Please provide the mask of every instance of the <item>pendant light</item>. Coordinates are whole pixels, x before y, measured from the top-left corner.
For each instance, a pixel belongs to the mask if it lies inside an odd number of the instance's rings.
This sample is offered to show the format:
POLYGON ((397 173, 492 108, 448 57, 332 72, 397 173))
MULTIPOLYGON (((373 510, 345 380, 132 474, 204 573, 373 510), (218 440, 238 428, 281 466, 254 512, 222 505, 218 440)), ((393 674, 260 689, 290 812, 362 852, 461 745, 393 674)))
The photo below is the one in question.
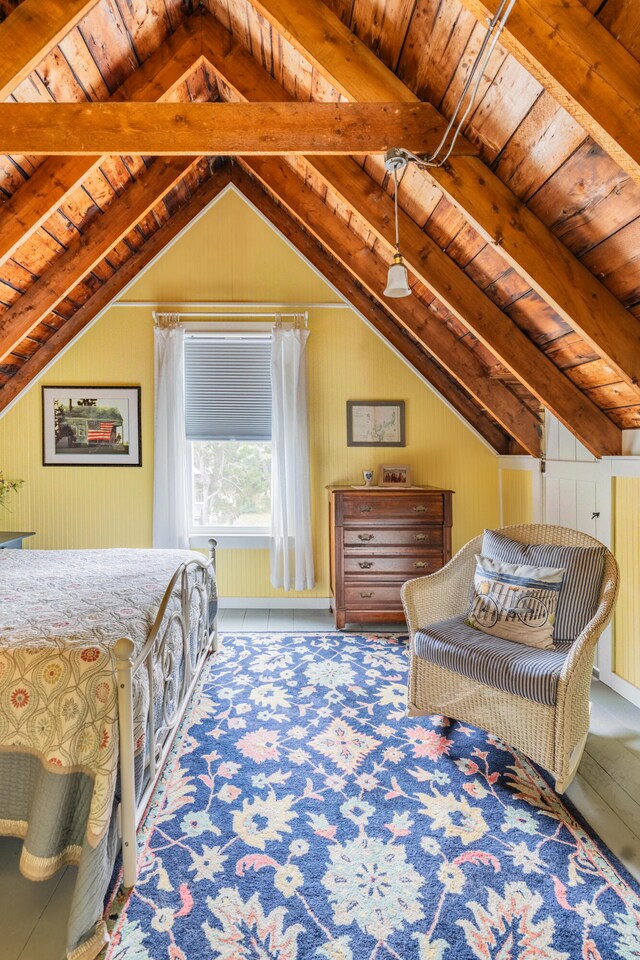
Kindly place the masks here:
POLYGON ((387 284, 383 295, 390 298, 402 298, 410 295, 411 291, 408 281, 408 274, 399 247, 398 206, 398 169, 403 169, 407 164, 407 160, 398 155, 396 151, 389 151, 385 157, 385 168, 388 172, 392 172, 394 177, 395 242, 395 252, 392 263, 388 271, 387 284))
POLYGON ((457 140, 476 100, 480 83, 516 0, 500 0, 495 14, 488 22, 488 29, 464 83, 450 120, 438 146, 431 155, 419 156, 404 148, 399 147, 388 150, 385 156, 384 165, 387 173, 393 173, 395 186, 394 195, 395 225, 395 253, 390 267, 384 296, 391 298, 399 298, 411 295, 407 271, 399 249, 398 224, 398 170, 404 170, 408 163, 414 163, 420 168, 441 167, 446 163, 451 155, 457 140))

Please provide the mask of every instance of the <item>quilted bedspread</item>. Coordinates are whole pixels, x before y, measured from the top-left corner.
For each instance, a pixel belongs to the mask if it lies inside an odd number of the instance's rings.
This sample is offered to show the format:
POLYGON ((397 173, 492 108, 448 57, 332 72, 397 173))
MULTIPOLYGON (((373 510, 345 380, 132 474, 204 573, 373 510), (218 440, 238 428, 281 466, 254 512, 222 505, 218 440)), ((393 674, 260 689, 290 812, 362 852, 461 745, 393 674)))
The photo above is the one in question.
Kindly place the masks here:
POLYGON ((171 576, 181 562, 194 558, 190 551, 111 549, 72 551, 0 551, 0 750, 21 750, 35 755, 53 772, 85 771, 95 784, 87 828, 87 839, 94 847, 104 835, 109 822, 117 772, 117 689, 112 648, 121 636, 129 637, 139 650, 146 639, 171 576))
MULTIPOLYGON (((117 843, 113 812, 118 766, 117 689, 113 648, 119 637, 130 637, 138 653, 149 634, 168 584, 180 563, 195 559, 191 551, 112 549, 73 551, 0 551, 0 834, 25 838, 19 869, 31 879, 45 879, 68 861, 80 864, 69 926, 69 958, 87 960, 98 953, 107 936, 100 918, 102 898, 113 866, 117 843)), ((142 678, 134 683, 134 710, 139 720, 148 698, 146 674, 141 670, 142 678)), ((142 749, 143 729, 136 730, 138 752, 142 749)))

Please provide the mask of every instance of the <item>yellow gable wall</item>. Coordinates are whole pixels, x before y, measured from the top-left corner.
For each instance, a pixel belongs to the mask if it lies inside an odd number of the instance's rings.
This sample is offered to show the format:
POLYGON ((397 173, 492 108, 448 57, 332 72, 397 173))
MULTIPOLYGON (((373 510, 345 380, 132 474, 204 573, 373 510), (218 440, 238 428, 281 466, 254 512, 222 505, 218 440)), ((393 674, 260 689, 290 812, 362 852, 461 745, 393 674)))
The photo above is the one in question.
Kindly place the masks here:
MULTIPOLYGON (((152 524, 153 445, 153 328, 150 308, 120 306, 107 311, 0 420, 0 467, 6 476, 24 478, 26 484, 0 519, 1 528, 38 531, 28 544, 36 548, 71 548, 150 545, 152 524), (42 467, 41 385, 142 385, 142 468, 42 467)), ((309 310, 309 401, 312 492, 317 585, 307 596, 328 596, 328 525, 326 483, 361 483, 363 469, 383 463, 410 463, 414 482, 454 489, 454 551, 484 527, 498 525, 498 460, 448 408, 351 310, 326 308, 309 310), (407 448, 347 448, 345 402, 350 399, 402 399, 406 400, 407 448)), ((126 293, 126 300, 201 301, 339 302, 336 293, 234 192, 222 196, 126 293)), ((218 570, 222 596, 285 596, 270 587, 267 550, 220 550, 218 570)))

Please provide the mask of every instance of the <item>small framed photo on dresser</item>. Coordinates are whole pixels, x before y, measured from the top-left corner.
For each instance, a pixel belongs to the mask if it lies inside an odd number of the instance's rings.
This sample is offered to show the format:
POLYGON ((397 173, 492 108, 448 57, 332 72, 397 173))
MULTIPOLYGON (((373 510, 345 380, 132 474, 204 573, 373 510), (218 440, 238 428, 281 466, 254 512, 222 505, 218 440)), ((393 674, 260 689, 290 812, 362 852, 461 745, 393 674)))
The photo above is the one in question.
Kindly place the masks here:
POLYGON ((43 417, 43 466, 141 466, 141 432, 140 387, 80 386, 43 386, 42 391, 43 417))
POLYGON ((411 486, 410 465, 380 465, 379 470, 379 478, 378 485, 385 487, 403 487, 411 486))

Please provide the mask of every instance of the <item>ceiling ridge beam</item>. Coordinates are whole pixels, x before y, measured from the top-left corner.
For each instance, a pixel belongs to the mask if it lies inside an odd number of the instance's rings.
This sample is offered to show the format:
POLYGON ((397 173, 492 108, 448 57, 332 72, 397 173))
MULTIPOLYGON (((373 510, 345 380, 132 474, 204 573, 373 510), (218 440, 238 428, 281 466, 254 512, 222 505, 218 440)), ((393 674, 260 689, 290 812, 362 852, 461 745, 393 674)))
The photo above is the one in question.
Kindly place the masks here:
MULTIPOLYGON (((621 448, 621 430, 530 341, 526 335, 408 215, 399 210, 403 253, 409 266, 438 299, 480 339, 520 381, 598 456, 619 452, 621 448)), ((322 178, 366 223, 392 253, 394 247, 394 220, 393 201, 379 185, 352 160, 308 157, 306 161, 322 178)), ((288 98, 284 90, 275 82, 239 43, 230 43, 228 34, 222 26, 208 18, 204 24, 205 53, 210 60, 212 67, 235 94, 244 97, 288 98)))
POLYGON ((32 71, 58 42, 72 29, 99 0, 24 0, 0 25, 0 101, 5 100, 11 93, 32 71))
MULTIPOLYGON (((545 0, 518 0, 500 37, 500 42, 549 92, 555 99, 631 177, 640 183, 640 64, 596 18, 580 0, 563 0, 562 4, 545 0)), ((482 23, 495 15, 500 0, 461 0, 462 4, 482 23)))
MULTIPOLYGON (((503 383, 489 378, 486 368, 473 351, 468 349, 417 297, 390 300, 384 308, 409 330, 482 407, 486 408, 505 430, 533 456, 540 456, 540 423, 532 411, 503 383)), ((332 213, 321 198, 298 177, 282 157, 238 157, 239 162, 259 179, 265 186, 340 262, 375 298, 386 283, 387 266, 340 218, 332 213)))
POLYGON ((227 166, 216 171, 194 191, 192 197, 165 223, 114 274, 23 364, 18 371, 0 390, 0 412, 5 410, 16 398, 56 357, 64 349, 84 331, 88 325, 120 295, 124 288, 158 256, 225 188, 231 179, 227 166))
POLYGON ((146 172, 110 205, 107 212, 91 222, 83 234, 61 254, 9 309, 0 315, 0 363, 53 310, 73 289, 147 214, 183 177, 194 162, 193 158, 158 158, 146 172))
MULTIPOLYGON (((97 169, 105 157, 99 156, 53 158, 46 159, 0 208, 0 267, 16 252, 55 211, 91 172, 97 169)), ((133 100, 157 100, 170 95, 203 61, 201 50, 200 15, 190 17, 169 37, 155 53, 118 88, 110 98, 110 102, 133 100)))
MULTIPOLYGON (((628 383, 640 383, 640 323, 500 179, 479 157, 452 157, 443 167, 428 168, 425 172, 472 224, 554 310, 582 336, 602 358, 617 369, 628 383)), ((287 41, 349 100, 360 101, 396 100, 411 103, 418 99, 404 83, 375 56, 324 3, 303 4, 296 0, 251 0, 252 4, 287 41)))
POLYGON ((386 312, 383 306, 371 297, 351 274, 282 206, 278 204, 258 180, 249 175, 238 164, 233 167, 232 181, 242 194, 338 291, 354 309, 370 323, 460 417, 471 426, 497 452, 503 454, 514 453, 510 438, 470 396, 464 388, 447 373, 418 339, 386 312))
MULTIPOLYGON (((60 156, 105 154, 154 156, 175 155, 235 154, 282 155, 310 153, 336 155, 383 154, 395 143, 402 142, 418 153, 435 151, 446 129, 443 119, 429 103, 408 103, 302 102, 293 100, 286 102, 235 103, 213 102, 170 103, 98 102, 0 104, 0 149, 9 154, 60 156)), ((478 148, 464 141, 453 151, 477 154, 478 148)))

